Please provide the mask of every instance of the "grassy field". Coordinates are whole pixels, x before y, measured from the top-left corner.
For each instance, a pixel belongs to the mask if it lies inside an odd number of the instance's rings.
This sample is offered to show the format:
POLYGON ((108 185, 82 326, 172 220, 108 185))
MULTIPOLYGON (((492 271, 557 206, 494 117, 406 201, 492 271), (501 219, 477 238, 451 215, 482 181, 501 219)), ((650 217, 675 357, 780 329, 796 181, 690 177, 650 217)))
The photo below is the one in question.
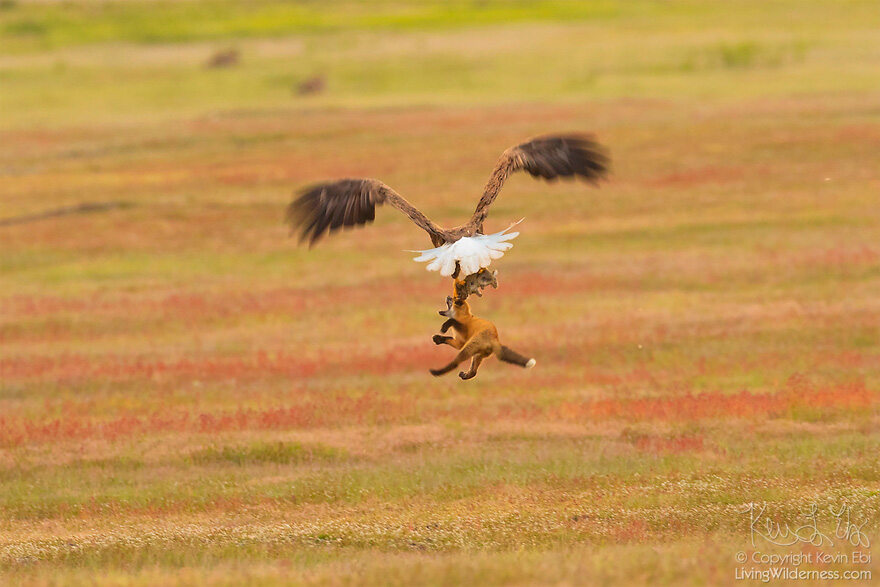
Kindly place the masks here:
POLYGON ((797 527, 816 504, 822 531, 834 536, 836 511, 846 504, 867 540, 880 544, 880 13, 874 1, 382 2, 370 6, 351 2, 0 2, 0 221, 87 202, 114 202, 110 210, 0 225, 0 584, 536 584, 738 584, 736 572, 769 565, 737 562, 737 553, 844 553, 848 563, 810 563, 800 569, 880 572, 880 550, 870 562, 853 563, 853 552, 875 550, 834 537, 834 546, 752 544, 746 505, 765 502, 771 520, 797 527), (296 246, 281 221, 293 190, 317 179, 350 176, 380 177, 437 220, 450 225, 467 218, 500 151, 533 134, 562 130, 592 130, 613 151, 614 177, 600 188, 512 177, 488 218, 489 231, 525 216, 515 247, 498 263, 500 286, 472 304, 475 313, 496 322, 504 342, 539 361, 531 372, 489 360, 473 382, 427 374, 452 356, 431 342, 450 283, 409 260, 428 239, 394 210, 380 210, 375 226, 335 236, 311 250, 296 246), (315 75, 326 79, 324 92, 298 96, 296 85, 315 75), (213 53, 237 49, 238 65, 206 68, 213 53))

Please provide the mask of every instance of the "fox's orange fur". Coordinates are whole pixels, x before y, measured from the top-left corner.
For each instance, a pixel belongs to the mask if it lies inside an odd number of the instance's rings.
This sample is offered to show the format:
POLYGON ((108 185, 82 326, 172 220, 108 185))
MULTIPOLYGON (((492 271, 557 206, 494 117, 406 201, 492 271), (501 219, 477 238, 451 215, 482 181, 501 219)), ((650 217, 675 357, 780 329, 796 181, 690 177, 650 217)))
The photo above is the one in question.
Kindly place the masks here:
POLYGON ((441 333, 446 333, 451 326, 455 332, 455 337, 434 334, 433 340, 435 344, 448 344, 459 351, 455 358, 443 368, 429 370, 433 375, 437 376, 450 372, 467 359, 471 359, 470 369, 466 372, 462 371, 458 374, 464 380, 474 378, 482 361, 493 354, 503 361, 519 365, 528 369, 535 365, 535 359, 523 356, 500 343, 496 327, 490 321, 473 316, 466 301, 454 299, 451 295, 447 300, 447 310, 441 310, 439 314, 448 318, 441 328, 441 333))

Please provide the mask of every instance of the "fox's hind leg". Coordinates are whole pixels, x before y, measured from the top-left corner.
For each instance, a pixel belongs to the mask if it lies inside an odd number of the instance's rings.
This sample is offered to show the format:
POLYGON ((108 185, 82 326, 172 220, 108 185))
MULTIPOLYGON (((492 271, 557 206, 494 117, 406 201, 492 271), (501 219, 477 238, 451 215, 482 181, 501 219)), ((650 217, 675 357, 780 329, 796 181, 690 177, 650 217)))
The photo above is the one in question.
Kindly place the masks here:
POLYGON ((475 354, 472 359, 470 368, 468 372, 460 372, 459 377, 463 380, 467 380, 472 378, 476 376, 478 368, 483 360, 487 355, 483 354, 475 354))
POLYGON ((468 359, 471 355, 463 348, 449 364, 439 369, 430 369, 430 373, 435 376, 439 376, 447 373, 453 370, 461 363, 468 359))
POLYGON ((431 374, 435 376, 440 376, 453 370, 460 364, 473 356, 480 351, 480 342, 472 339, 465 344, 453 360, 445 366, 439 369, 430 369, 431 374))

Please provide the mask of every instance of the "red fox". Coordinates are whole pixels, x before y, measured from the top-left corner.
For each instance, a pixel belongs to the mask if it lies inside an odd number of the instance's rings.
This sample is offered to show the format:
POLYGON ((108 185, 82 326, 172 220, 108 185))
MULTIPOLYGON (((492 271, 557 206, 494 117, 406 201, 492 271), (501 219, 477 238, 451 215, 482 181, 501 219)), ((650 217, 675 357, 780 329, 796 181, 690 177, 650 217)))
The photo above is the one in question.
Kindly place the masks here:
POLYGON ((440 310, 439 314, 448 318, 441 327, 441 333, 446 333, 451 326, 455 331, 456 336, 433 335, 433 342, 438 345, 446 343, 459 351, 455 358, 447 365, 439 369, 430 369, 432 375, 439 376, 452 371, 461 363, 471 358, 470 371, 458 373, 463 381, 475 377, 482 360, 494 354, 503 361, 519 365, 525 368, 533 368, 536 363, 535 359, 523 356, 500 343, 496 328, 490 321, 473 316, 466 301, 459 301, 450 296, 447 299, 447 310, 440 310))

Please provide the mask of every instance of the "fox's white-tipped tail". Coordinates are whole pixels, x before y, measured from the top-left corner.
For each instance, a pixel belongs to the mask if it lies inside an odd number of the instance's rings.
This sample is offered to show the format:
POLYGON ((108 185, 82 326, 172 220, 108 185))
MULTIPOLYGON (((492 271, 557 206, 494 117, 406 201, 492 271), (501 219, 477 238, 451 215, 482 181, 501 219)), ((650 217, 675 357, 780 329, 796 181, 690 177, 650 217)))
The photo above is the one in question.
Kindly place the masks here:
POLYGON ((481 268, 488 267, 492 260, 501 258, 506 250, 514 246, 508 241, 517 237, 519 232, 507 232, 522 221, 522 219, 500 232, 488 235, 479 235, 472 237, 464 237, 453 243, 448 243, 433 249, 418 251, 421 255, 413 259, 418 262, 428 262, 427 271, 438 271, 444 276, 451 276, 455 270, 456 261, 460 264, 461 274, 465 276, 478 272, 481 268))
POLYGON ((533 368, 536 364, 536 360, 533 358, 532 358, 526 363, 525 368, 529 369, 533 368))

